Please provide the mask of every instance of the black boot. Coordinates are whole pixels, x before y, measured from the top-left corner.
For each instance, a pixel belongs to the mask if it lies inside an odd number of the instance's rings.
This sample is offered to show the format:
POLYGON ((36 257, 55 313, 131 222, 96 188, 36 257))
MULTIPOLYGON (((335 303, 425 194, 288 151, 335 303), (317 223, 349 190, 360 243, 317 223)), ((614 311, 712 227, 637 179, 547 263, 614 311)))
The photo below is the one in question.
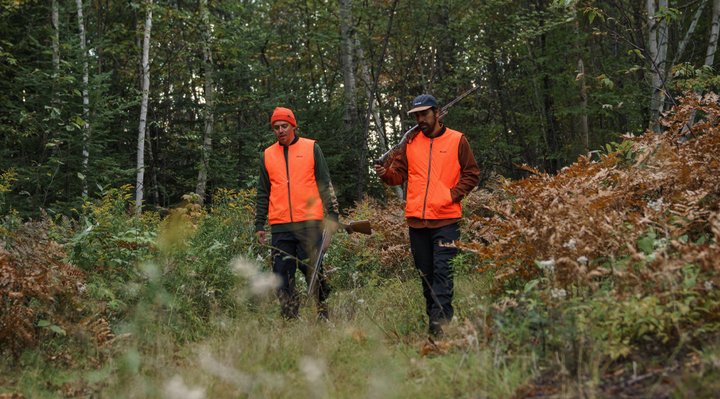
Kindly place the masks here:
POLYGON ((286 294, 280 294, 279 296, 281 311, 281 315, 284 319, 289 320, 297 319, 299 316, 299 304, 297 299, 290 296, 286 294))
POLYGON ((329 321, 329 311, 327 303, 323 302, 319 302, 317 308, 317 319, 321 321, 329 321))
POLYGON ((444 334, 443 330, 443 326, 448 322, 444 320, 430 320, 428 334, 433 338, 442 338, 444 334))

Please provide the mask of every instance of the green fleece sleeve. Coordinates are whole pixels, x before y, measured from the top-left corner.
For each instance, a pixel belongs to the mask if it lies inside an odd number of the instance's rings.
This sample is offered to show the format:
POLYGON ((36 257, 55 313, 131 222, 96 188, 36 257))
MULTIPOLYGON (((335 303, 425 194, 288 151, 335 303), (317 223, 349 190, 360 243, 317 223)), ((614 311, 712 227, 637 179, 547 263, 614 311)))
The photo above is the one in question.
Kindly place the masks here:
POLYGON ((318 144, 316 142, 314 148, 315 170, 314 168, 316 180, 325 212, 326 216, 331 219, 337 221, 339 216, 339 207, 331 180, 327 163, 321 150, 318 144))
POLYGON ((257 185, 257 189, 255 205, 255 231, 264 231, 268 215, 268 211, 270 190, 270 182, 268 173, 266 167, 265 169, 264 155, 261 155, 260 162, 260 171, 257 185))

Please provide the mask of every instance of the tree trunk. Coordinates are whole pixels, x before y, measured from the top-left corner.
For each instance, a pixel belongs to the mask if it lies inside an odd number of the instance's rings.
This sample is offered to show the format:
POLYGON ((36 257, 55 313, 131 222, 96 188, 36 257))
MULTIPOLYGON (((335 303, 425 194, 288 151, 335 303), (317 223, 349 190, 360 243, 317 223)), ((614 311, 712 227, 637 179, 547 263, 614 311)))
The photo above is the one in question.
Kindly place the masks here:
POLYGON ((83 15, 83 4, 82 0, 76 0, 80 47, 81 51, 81 58, 83 74, 82 78, 83 84, 82 88, 83 106, 82 148, 82 164, 80 177, 82 182, 82 196, 86 197, 88 193, 87 177, 88 173, 89 157, 90 123, 89 125, 89 70, 86 46, 86 42, 85 27, 83 15))
MULTIPOLYGON (((384 127, 378 109, 378 102, 376 98, 379 77, 381 73, 392 29, 394 16, 399 0, 394 0, 390 10, 386 33, 383 42, 383 46, 374 76, 371 75, 362 47, 359 42, 355 42, 358 54, 358 59, 368 102, 365 120, 364 137, 364 142, 367 144, 370 132, 370 118, 373 117, 377 132, 379 146, 382 153, 386 152, 388 148, 384 127)), ((403 192, 400 186, 395 186, 394 191, 397 197, 401 200, 403 199, 403 192)), ((366 159, 367 155, 367 146, 361 155, 361 158, 366 159)))
MULTIPOLYGON (((550 74, 547 70, 547 66, 541 64, 542 69, 542 96, 545 125, 545 142, 546 146, 545 165, 545 171, 551 174, 556 173, 559 167, 560 144, 558 123, 554 113, 554 103, 551 92, 551 83, 550 74)), ((539 36, 540 44, 541 59, 546 59, 547 55, 547 34, 543 33, 539 36)), ((547 6, 544 1, 538 1, 539 9, 546 9, 547 6)), ((541 15, 539 22, 541 29, 544 29, 545 21, 541 15)))
POLYGON ((144 27, 142 53, 142 95, 137 146, 137 165, 136 188, 135 211, 137 215, 141 215, 144 190, 144 172, 145 168, 144 161, 144 149, 146 128, 150 81, 149 54, 151 27, 152 29, 152 0, 146 0, 146 18, 144 27))
MULTIPOLYGON (((714 63, 714 57, 716 52, 718 39, 718 34, 720 30, 720 0, 713 0, 712 16, 710 33, 704 65, 710 67, 712 67, 714 63)), ((696 110, 693 110, 690 115, 687 122, 683 127, 683 141, 686 140, 689 133, 695 121, 696 114, 696 110)), ((696 97, 700 97, 702 93, 698 88, 695 92, 696 97)), ((704 5, 704 1, 701 6, 702 8, 704 5)))
POLYGON ((706 53, 705 64, 707 66, 713 66, 714 62, 714 57, 716 52, 718 40, 718 36, 720 31, 720 0, 714 0, 713 3, 711 32, 706 53))
POLYGON ((577 7, 575 10, 575 32, 576 36, 575 45, 578 54, 577 69, 578 73, 576 79, 579 84, 579 103, 581 109, 580 116, 580 133, 582 138, 586 153, 588 153, 590 148, 589 141, 589 131, 587 111, 588 100, 587 99, 587 90, 582 47, 580 42, 581 38, 580 36, 581 32, 579 19, 577 17, 577 7))
POLYGON ((649 126, 658 134, 661 130, 661 126, 657 123, 659 117, 663 110, 665 98, 664 82, 667 59, 667 48, 668 44, 667 31, 667 22, 665 18, 658 20, 656 16, 657 11, 668 8, 668 0, 659 0, 659 8, 656 9, 655 0, 646 0, 646 5, 648 28, 648 52, 651 69, 650 73, 651 75, 652 89, 650 107, 650 117, 649 126))
POLYGON ((206 196, 206 189, 210 155, 212 151, 212 135, 214 123, 214 87, 213 76, 214 72, 212 52, 212 35, 207 0, 200 0, 200 11, 203 27, 203 63, 205 72, 204 91, 204 128, 203 143, 201 149, 201 162, 199 168, 197 185, 196 186, 196 193, 199 197, 199 203, 202 205, 206 196))
POLYGON ((52 0, 51 7, 51 18, 53 31, 52 38, 52 52, 53 74, 53 79, 57 79, 59 74, 60 60, 59 37, 59 9, 58 0, 52 0))
MULTIPOLYGON (((378 110, 378 104, 371 86, 372 83, 377 81, 372 79, 367 63, 364 56, 364 51, 358 42, 357 46, 358 54, 358 62, 360 67, 362 79, 368 101, 368 114, 366 115, 365 130, 365 137, 369 137, 370 123, 369 125, 370 116, 372 115, 377 131, 379 149, 382 153, 386 152, 388 148, 386 140, 386 136, 383 123, 378 110)), ((398 198, 401 200, 403 199, 403 192, 400 186, 394 186, 393 190, 398 198)), ((372 87, 375 88, 374 84, 372 87)))
POLYGON ((681 58, 688 43, 690 38, 694 32, 696 28, 697 24, 706 5, 707 0, 702 0, 691 21, 691 23, 683 38, 678 47, 678 49, 674 55, 672 65, 675 65, 681 58))
POLYGON ((589 128, 587 110, 588 102, 586 81, 585 77, 584 62, 582 57, 579 57, 577 62, 579 82, 579 99, 581 111, 580 118, 580 131, 585 149, 586 154, 590 150, 589 136, 589 128))
POLYGON ((438 25, 444 33, 438 39, 437 45, 438 45, 434 76, 434 82, 440 82, 446 81, 452 74, 452 69, 456 62, 456 43, 452 34, 453 32, 450 26, 450 5, 446 2, 440 2, 440 9, 436 15, 438 25))
POLYGON ((345 135, 349 138, 350 142, 354 142, 358 151, 356 159, 357 169, 356 199, 361 198, 364 193, 368 165, 367 160, 360 156, 362 148, 366 148, 367 143, 363 135, 359 133, 356 128, 358 123, 358 117, 357 104, 355 96, 356 90, 356 82, 354 73, 355 69, 355 65, 353 56, 354 52, 354 31, 352 15, 352 0, 340 0, 339 4, 340 8, 341 41, 342 55, 341 55, 344 84, 345 111, 343 116, 345 135))

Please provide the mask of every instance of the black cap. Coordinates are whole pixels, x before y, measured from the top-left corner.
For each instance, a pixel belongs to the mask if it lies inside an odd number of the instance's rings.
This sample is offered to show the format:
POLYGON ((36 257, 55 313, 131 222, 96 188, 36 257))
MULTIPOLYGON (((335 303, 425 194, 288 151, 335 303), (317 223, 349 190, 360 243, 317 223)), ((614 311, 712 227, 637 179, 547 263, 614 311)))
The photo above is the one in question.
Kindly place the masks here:
POLYGON ((423 94, 416 97, 413 101, 411 107, 412 107, 408 114, 411 114, 415 112, 423 111, 430 108, 437 107, 437 102, 435 98, 431 95, 427 94, 423 94))

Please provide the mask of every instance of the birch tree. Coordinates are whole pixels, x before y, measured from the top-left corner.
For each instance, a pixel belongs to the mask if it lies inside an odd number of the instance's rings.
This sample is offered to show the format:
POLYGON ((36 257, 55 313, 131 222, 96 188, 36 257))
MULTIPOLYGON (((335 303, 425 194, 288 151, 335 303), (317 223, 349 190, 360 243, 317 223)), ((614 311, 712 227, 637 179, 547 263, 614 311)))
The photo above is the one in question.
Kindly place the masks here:
POLYGON ((679 45, 677 50, 673 58, 672 65, 675 65, 681 58, 689 42, 690 38, 694 32, 697 26, 697 24, 706 5, 707 0, 702 0, 692 19, 688 29, 685 34, 679 45))
POLYGON ((714 0, 713 3, 712 15, 711 30, 704 65, 710 67, 712 67, 714 63, 714 59, 717 48, 718 38, 720 30, 720 0, 714 0))
POLYGON ((53 32, 52 33, 52 52, 53 74, 53 79, 57 79, 59 72, 60 60, 59 37, 59 9, 58 0, 52 0, 51 5, 51 19, 53 32))
POLYGON ((76 0, 78 25, 82 67, 82 92, 83 114, 82 139, 82 171, 79 175, 82 182, 82 196, 86 197, 88 194, 87 180, 89 160, 89 145, 90 135, 89 112, 89 70, 86 43, 85 27, 83 13, 83 4, 82 0, 76 0))
POLYGON ((204 84, 204 125, 203 142, 201 148, 201 161, 199 166, 198 177, 196 188, 196 193, 199 197, 200 204, 203 204, 206 194, 207 177, 209 168, 209 160, 212 149, 212 136, 214 121, 214 91, 213 72, 214 74, 212 51, 212 28, 210 23, 210 19, 207 0, 200 0, 200 11, 202 23, 202 39, 203 63, 205 75, 204 84))
POLYGON ((141 215, 144 189, 144 149, 146 129, 148 102, 149 97, 150 79, 149 56, 150 39, 152 24, 152 0, 146 0, 146 16, 143 34, 142 57, 142 94, 137 145, 137 165, 136 190, 135 211, 137 215, 141 215))
POLYGON ((646 0, 647 23, 648 29, 648 53, 650 64, 651 88, 650 113, 650 126, 656 132, 660 132, 660 127, 657 122, 660 114, 663 110, 666 93, 665 90, 665 79, 666 75, 668 38, 667 31, 667 19, 662 16, 662 12, 668 10, 668 0, 659 0, 656 8, 656 0, 646 0))
MULTIPOLYGON (((713 0, 712 15, 708 44, 705 57, 704 66, 707 67, 712 67, 714 63, 714 57, 716 52, 718 39, 718 35, 720 31, 720 0, 713 0)), ((696 110, 693 110, 690 115, 687 122, 683 128, 684 137, 686 138, 696 119, 696 110)), ((696 97, 700 97, 702 93, 702 90, 696 88, 695 93, 696 97)), ((705 4, 704 0, 701 8, 705 4)), ((698 22, 694 20, 693 23, 698 22)))

